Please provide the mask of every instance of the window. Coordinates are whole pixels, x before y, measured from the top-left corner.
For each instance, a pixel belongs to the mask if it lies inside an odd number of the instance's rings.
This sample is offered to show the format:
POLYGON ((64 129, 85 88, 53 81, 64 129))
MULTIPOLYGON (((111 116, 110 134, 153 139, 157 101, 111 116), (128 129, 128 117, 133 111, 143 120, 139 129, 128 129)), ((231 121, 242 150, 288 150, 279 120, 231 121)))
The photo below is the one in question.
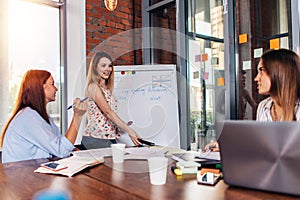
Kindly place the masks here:
POLYGON ((6 19, 8 24, 2 23, 7 33, 6 37, 7 45, 1 45, 1 52, 7 52, 3 55, 7 55, 1 63, 1 68, 7 68, 0 76, 3 77, 6 82, 1 84, 1 90, 7 95, 2 95, 1 101, 2 109, 1 113, 2 117, 0 122, 3 127, 10 115, 15 104, 16 98, 23 75, 29 69, 44 69, 50 71, 55 81, 55 85, 59 88, 56 98, 56 101, 48 104, 48 111, 51 116, 59 127, 61 127, 61 94, 63 90, 63 81, 62 77, 64 76, 61 63, 61 50, 60 27, 60 13, 59 6, 52 6, 49 4, 58 5, 50 1, 44 1, 45 4, 36 3, 32 1, 12 0, 4 0, 2 3, 6 2, 7 14, 2 21, 4 23, 6 19))

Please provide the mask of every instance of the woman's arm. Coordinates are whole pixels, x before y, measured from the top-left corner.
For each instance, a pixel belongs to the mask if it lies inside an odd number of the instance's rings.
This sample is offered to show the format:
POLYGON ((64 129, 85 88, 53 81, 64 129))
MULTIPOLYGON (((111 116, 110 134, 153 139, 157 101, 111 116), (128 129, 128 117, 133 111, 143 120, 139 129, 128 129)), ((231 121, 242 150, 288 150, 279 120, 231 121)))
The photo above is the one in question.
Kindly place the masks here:
POLYGON ((103 113, 112 121, 123 131, 128 133, 134 143, 134 144, 138 145, 142 144, 137 139, 141 137, 122 120, 119 117, 110 107, 100 87, 96 84, 91 84, 88 89, 88 96, 92 98, 103 113))
POLYGON ((70 125, 68 130, 67 131, 65 136, 70 142, 74 144, 75 141, 79 130, 83 114, 86 112, 87 108, 86 102, 80 102, 80 99, 78 98, 77 97, 74 101, 73 111, 74 111, 73 117, 70 125))

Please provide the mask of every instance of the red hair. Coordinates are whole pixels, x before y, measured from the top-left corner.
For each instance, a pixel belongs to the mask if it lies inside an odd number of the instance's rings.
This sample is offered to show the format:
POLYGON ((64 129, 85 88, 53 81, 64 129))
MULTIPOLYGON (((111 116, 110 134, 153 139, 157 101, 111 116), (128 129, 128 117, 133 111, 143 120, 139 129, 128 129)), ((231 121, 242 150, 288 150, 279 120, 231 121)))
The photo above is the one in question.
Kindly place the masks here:
POLYGON ((47 113, 46 106, 44 90, 43 86, 51 75, 51 73, 47 71, 43 70, 29 70, 24 74, 16 102, 12 115, 9 119, 7 123, 6 123, 2 132, 1 140, 0 141, 0 145, 2 146, 5 134, 8 127, 10 123, 19 111, 26 107, 29 107, 38 112, 43 119, 48 123, 50 124, 49 117, 47 113))

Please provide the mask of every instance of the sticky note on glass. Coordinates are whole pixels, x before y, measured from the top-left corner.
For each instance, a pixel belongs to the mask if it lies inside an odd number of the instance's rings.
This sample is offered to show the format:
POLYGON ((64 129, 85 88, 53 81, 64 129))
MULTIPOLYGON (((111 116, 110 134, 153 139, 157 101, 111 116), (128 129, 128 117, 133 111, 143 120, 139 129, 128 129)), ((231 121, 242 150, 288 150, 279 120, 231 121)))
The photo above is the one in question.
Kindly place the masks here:
POLYGON ((201 55, 195 55, 195 62, 200 62, 201 60, 201 55))
POLYGON ((274 38, 276 39, 271 39, 270 42, 270 49, 279 49, 280 45, 280 41, 279 38, 274 38))
POLYGON ((212 58, 211 59, 211 64, 213 65, 217 65, 218 63, 218 57, 214 57, 212 58))
POLYGON ((243 70, 246 70, 251 69, 251 61, 250 60, 248 61, 243 61, 243 70))
POLYGON ((263 53, 263 48, 256 48, 258 49, 254 49, 254 58, 260 58, 263 53))
POLYGON ((207 61, 208 59, 208 54, 203 54, 202 53, 201 58, 202 63, 203 61, 207 61))
POLYGON ((195 72, 193 72, 193 78, 195 79, 199 78, 199 72, 197 71, 195 72))
POLYGON ((224 77, 220 77, 222 78, 218 78, 217 81, 217 86, 224 86, 225 84, 225 82, 224 77))
POLYGON ((202 75, 202 79, 204 80, 208 80, 209 74, 208 72, 203 72, 202 75))
POLYGON ((247 39, 247 34, 240 34, 239 37, 239 44, 241 44, 246 43, 248 38, 247 39))

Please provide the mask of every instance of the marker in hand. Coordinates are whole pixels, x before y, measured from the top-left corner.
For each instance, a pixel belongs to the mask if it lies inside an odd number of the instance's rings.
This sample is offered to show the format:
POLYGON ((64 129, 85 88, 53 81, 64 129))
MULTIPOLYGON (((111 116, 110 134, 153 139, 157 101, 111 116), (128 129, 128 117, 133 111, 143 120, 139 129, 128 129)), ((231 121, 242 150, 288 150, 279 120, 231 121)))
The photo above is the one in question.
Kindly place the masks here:
MULTIPOLYGON (((85 98, 79 101, 81 102, 81 103, 88 99, 88 97, 85 98)), ((73 103, 72 105, 70 105, 67 109, 67 110, 71 109, 74 105, 73 103)))
POLYGON ((138 141, 143 144, 150 146, 155 146, 155 143, 144 140, 140 138, 138 138, 138 141))

